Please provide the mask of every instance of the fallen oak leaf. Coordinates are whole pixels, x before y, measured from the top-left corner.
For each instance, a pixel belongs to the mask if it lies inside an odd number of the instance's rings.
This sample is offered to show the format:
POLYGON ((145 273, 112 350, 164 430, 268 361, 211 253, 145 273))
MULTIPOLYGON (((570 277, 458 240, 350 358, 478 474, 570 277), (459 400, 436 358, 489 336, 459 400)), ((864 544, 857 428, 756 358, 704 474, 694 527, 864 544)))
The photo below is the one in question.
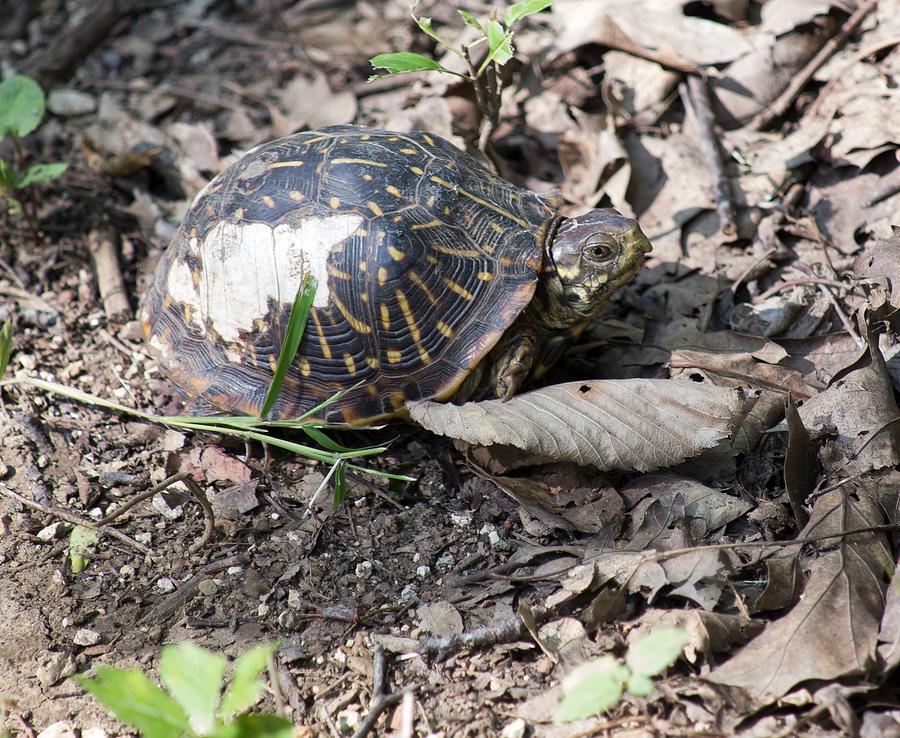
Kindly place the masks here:
POLYGON ((755 391, 718 387, 705 383, 652 379, 626 379, 577 382, 555 385, 519 395, 507 401, 491 400, 456 405, 426 401, 407 404, 411 419, 432 432, 480 445, 505 444, 557 461, 571 461, 605 470, 628 469, 647 471, 676 464, 734 435, 760 394, 755 391))

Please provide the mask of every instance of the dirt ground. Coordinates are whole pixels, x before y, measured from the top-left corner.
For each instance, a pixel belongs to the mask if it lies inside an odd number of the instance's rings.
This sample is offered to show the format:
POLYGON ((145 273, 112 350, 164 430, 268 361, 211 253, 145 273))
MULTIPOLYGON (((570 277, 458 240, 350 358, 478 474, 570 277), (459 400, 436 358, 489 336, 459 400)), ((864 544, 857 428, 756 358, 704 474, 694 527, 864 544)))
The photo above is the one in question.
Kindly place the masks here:
MULTIPOLYGON (((753 392, 756 403, 727 442, 671 468, 597 470, 557 458, 543 466, 508 449, 474 447, 406 424, 334 436, 350 447, 389 442, 389 450, 366 463, 417 480, 404 483, 353 471, 345 505, 333 511, 330 496, 310 501, 328 469, 277 450, 267 465, 259 449, 154 425, 21 385, 0 387, 0 719, 11 735, 35 735, 60 720, 83 736, 120 735, 122 726, 68 677, 102 664, 155 670, 161 645, 189 639, 232 657, 261 641, 278 640, 277 680, 264 701, 313 735, 352 735, 370 708, 377 648, 388 658, 389 689, 414 688, 414 736, 899 736, 900 583, 894 570, 900 473, 900 320, 900 167, 896 93, 900 78, 900 6, 895 2, 558 2, 519 32, 495 141, 512 179, 543 194, 560 193, 572 210, 609 205, 637 218, 654 244, 652 259, 546 381, 643 379, 753 392), (601 654, 624 655, 628 643, 663 623, 686 628, 690 646, 649 697, 628 697, 608 714, 567 725, 552 724, 563 678, 577 664, 601 654), (97 520, 179 470, 192 472, 212 504, 217 526, 203 546, 204 512, 183 486, 169 488, 116 520, 82 573, 69 564, 68 534, 77 519, 97 520), (777 98, 828 39, 838 40, 827 61, 780 110, 777 98), (708 129, 694 82, 707 72, 716 126, 708 129)), ((0 319, 14 328, 10 376, 47 379, 148 411, 178 413, 182 403, 145 349, 132 311, 189 201, 208 179, 256 143, 316 126, 353 122, 394 130, 429 129, 464 147, 478 139, 478 108, 460 83, 414 74, 367 83, 372 55, 394 49, 436 53, 401 2, 291 0, 158 2, 46 0, 16 5, 0 22, 0 71, 30 74, 54 92, 44 124, 24 142, 26 161, 67 161, 67 173, 30 193, 41 232, 33 235, 22 215, 0 214, 0 319), (98 291, 96 242, 112 241, 127 291, 128 314, 111 315, 98 291)), ((416 12, 455 38, 463 27, 455 10, 490 13, 481 2, 421 2, 416 12)), ((401 734, 400 707, 387 709, 371 735, 401 734)), ((17 155, 9 139, 0 144, 0 159, 17 155)))

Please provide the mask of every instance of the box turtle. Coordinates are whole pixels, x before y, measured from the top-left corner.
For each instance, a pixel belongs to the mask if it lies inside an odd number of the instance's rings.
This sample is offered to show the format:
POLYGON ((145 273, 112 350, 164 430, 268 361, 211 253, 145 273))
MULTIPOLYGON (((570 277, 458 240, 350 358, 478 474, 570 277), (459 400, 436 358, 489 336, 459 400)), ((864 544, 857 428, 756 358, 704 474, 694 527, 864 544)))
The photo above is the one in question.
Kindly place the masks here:
POLYGON ((351 126, 334 126, 289 136, 255 148, 209 183, 197 196, 160 263, 144 297, 140 317, 145 335, 164 372, 194 400, 192 413, 258 414, 270 383, 295 296, 306 274, 317 277, 317 291, 306 331, 271 417, 296 417, 343 389, 346 394, 321 412, 323 421, 360 424, 403 414, 404 402, 417 399, 460 400, 489 396, 510 397, 529 379, 541 375, 594 317, 611 291, 631 280, 652 247, 636 223, 613 210, 599 208, 579 217, 561 217, 545 198, 499 179, 473 158, 438 136, 424 132, 397 133, 351 126))

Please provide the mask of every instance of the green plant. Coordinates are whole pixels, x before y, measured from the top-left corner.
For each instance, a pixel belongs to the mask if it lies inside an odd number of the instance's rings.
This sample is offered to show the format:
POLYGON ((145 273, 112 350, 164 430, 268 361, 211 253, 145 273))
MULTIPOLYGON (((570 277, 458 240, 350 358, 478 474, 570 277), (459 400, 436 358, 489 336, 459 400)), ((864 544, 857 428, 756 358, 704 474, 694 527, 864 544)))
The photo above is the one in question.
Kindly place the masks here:
POLYGON ((416 3, 409 9, 413 19, 420 29, 441 46, 461 59, 465 63, 466 73, 459 73, 444 66, 434 58, 414 52, 381 53, 369 59, 373 68, 385 70, 386 76, 419 71, 435 71, 460 77, 471 84, 484 119, 479 143, 481 150, 500 168, 492 143, 492 136, 499 124, 501 81, 500 68, 514 56, 513 36, 515 26, 526 17, 542 11, 551 6, 553 0, 519 0, 504 11, 502 19, 498 19, 496 10, 489 18, 480 20, 468 11, 458 10, 463 22, 478 33, 474 41, 458 46, 448 42, 434 30, 430 18, 415 16, 416 3), (483 58, 476 62, 479 47, 484 48, 483 58))
POLYGON ((223 690, 227 662, 224 656, 212 653, 191 642, 184 642, 163 648, 159 665, 159 676, 165 690, 157 685, 144 673, 135 669, 126 670, 105 666, 99 667, 93 677, 76 677, 77 682, 93 695, 123 723, 139 731, 144 738, 189 738, 204 736, 211 738, 290 738, 294 731, 290 721, 272 714, 243 714, 258 701, 265 687, 259 676, 278 649, 277 644, 261 644, 248 650, 235 661, 230 684, 223 690))
POLYGON ((667 627, 655 630, 630 647, 623 662, 612 656, 604 656, 577 667, 566 679, 563 684, 564 696, 554 717, 556 722, 560 723, 586 718, 616 706, 625 692, 638 696, 647 696, 654 689, 651 677, 659 675, 676 660, 687 642, 687 634, 683 629, 667 627))
POLYGON ((45 111, 45 98, 41 87, 32 79, 18 74, 0 81, 0 139, 11 136, 15 149, 16 163, 11 163, 0 158, 0 197, 6 200, 9 212, 16 214, 24 212, 31 228, 33 236, 37 239, 37 226, 35 186, 59 177, 69 166, 65 163, 40 163, 25 167, 25 153, 21 140, 40 125, 45 111), (27 190, 28 198, 25 204, 12 194, 27 190))
MULTIPOLYGON (((329 426, 310 419, 341 397, 344 392, 339 392, 297 418, 275 421, 266 419, 282 387, 288 368, 296 356, 315 294, 316 282, 312 277, 306 279, 295 299, 278 362, 259 417, 239 416, 161 416, 128 407, 59 383, 28 377, 3 380, 3 374, 11 348, 11 326, 7 322, 0 331, 0 387, 15 385, 31 386, 44 391, 97 407, 134 416, 149 422, 186 431, 204 431, 259 442, 287 450, 312 460, 327 463, 332 467, 321 485, 332 483, 334 487, 334 505, 339 505, 344 500, 346 473, 349 469, 400 481, 415 481, 410 477, 361 466, 351 462, 379 454, 386 450, 386 446, 349 448, 336 443, 324 432, 329 426), (272 434, 273 430, 300 431, 321 448, 300 444, 272 434)), ((86 558, 83 551, 77 551, 80 560, 86 558)), ((77 566, 86 563, 79 560, 77 566)))

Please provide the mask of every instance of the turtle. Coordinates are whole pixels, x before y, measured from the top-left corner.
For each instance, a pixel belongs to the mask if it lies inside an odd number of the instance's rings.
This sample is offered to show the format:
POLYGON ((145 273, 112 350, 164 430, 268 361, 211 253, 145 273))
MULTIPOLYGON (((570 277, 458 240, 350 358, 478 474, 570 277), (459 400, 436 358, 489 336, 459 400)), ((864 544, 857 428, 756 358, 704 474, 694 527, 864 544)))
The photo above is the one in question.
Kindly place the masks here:
POLYGON ((595 209, 576 217, 562 217, 552 200, 499 178, 473 157, 437 135, 422 131, 405 133, 342 124, 293 134, 253 148, 199 191, 150 280, 138 314, 144 335, 163 372, 192 399, 193 414, 258 415, 269 387, 296 295, 307 275, 314 275, 317 285, 305 332, 268 420, 296 418, 342 391, 340 397, 313 415, 322 422, 356 426, 404 417, 406 402, 510 398, 528 382, 541 376, 594 318, 612 292, 632 279, 652 247, 636 222, 611 209, 595 209))

